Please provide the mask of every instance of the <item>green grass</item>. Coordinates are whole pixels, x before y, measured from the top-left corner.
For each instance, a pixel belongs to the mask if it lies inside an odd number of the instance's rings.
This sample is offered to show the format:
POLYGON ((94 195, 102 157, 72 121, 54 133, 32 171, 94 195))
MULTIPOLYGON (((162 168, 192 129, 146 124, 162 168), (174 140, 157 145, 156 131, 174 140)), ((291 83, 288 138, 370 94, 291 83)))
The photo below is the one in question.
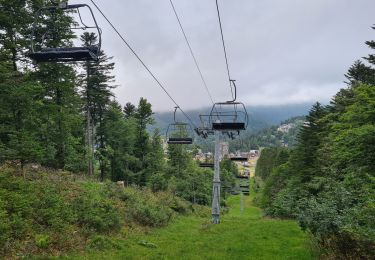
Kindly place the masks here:
POLYGON ((263 218, 261 209, 252 205, 252 196, 244 196, 244 211, 240 211, 240 195, 229 197, 230 212, 222 216, 222 222, 217 225, 211 225, 209 219, 195 216, 179 217, 166 228, 154 229, 146 234, 141 232, 135 232, 128 235, 126 239, 121 240, 122 248, 102 252, 98 251, 87 253, 74 258, 85 259, 312 259, 308 246, 308 236, 302 232, 295 221, 263 218))

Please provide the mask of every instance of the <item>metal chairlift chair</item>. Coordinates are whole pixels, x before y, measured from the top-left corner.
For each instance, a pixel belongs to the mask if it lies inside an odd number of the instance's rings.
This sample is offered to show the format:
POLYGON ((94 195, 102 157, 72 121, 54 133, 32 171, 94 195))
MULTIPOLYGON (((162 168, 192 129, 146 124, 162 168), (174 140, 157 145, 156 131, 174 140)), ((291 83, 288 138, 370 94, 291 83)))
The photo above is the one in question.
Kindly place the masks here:
POLYGON ((199 167, 206 168, 214 168, 214 163, 205 163, 201 162, 200 164, 199 162, 199 167))
POLYGON ((243 156, 233 156, 235 157, 231 157, 230 160, 232 161, 247 162, 248 160, 248 158, 243 156))
POLYGON ((210 115, 206 115, 200 114, 199 117, 201 122, 201 126, 194 129, 198 136, 200 136, 204 138, 204 139, 208 138, 209 135, 213 135, 215 133, 209 125, 209 119, 210 115))
POLYGON ((167 144, 192 144, 193 142, 193 130, 189 123, 181 122, 177 122, 176 119, 176 112, 178 108, 179 107, 175 107, 174 116, 174 123, 169 124, 166 133, 167 144))
POLYGON ((51 7, 44 7, 38 10, 36 13, 32 29, 31 38, 31 50, 29 54, 29 57, 36 62, 64 62, 87 61, 97 61, 100 55, 101 43, 101 29, 99 28, 92 10, 88 4, 75 4, 69 5, 65 2, 64 2, 51 7), (47 28, 47 31, 38 40, 39 30, 46 30, 39 23, 40 16, 47 12, 51 14, 55 12, 69 12, 72 10, 76 10, 80 20, 82 27, 71 27, 72 30, 82 30, 93 29, 97 31, 98 40, 98 44, 90 46, 65 46, 47 47, 48 44, 47 37, 51 32, 58 33, 58 31, 54 28, 47 28), (88 26, 84 23, 79 8, 88 8, 94 22, 94 26, 88 26), (36 41, 40 40, 40 42, 36 41))
POLYGON ((212 130, 216 130, 226 132, 237 132, 239 135, 239 131, 246 130, 248 123, 248 116, 245 105, 241 102, 236 101, 236 88, 235 81, 231 79, 231 85, 233 85, 234 91, 234 95, 233 100, 224 102, 218 102, 214 104, 210 112, 209 121, 212 126, 212 130))

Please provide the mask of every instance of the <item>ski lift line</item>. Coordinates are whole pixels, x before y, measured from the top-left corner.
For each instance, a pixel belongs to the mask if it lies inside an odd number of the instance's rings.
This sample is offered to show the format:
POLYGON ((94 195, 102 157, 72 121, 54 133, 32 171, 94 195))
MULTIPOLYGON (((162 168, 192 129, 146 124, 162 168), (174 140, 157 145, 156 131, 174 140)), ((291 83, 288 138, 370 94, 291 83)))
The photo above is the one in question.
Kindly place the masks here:
POLYGON ((199 66, 196 58, 193 51, 182 24, 174 5, 172 0, 170 0, 170 3, 177 20, 180 28, 190 52, 193 59, 196 67, 200 75, 200 77, 206 90, 209 97, 212 103, 213 105, 214 103, 214 101, 208 87, 203 75, 203 74, 199 66))
POLYGON ((220 14, 218 2, 218 0, 216 0, 216 6, 218 17, 222 42, 224 53, 226 65, 227 72, 228 78, 230 85, 231 92, 233 100, 234 99, 235 99, 233 95, 232 85, 232 81, 233 81, 230 75, 230 73, 228 61, 226 49, 223 32, 222 27, 221 19, 220 14))
POLYGON ((122 41, 128 48, 143 66, 155 81, 159 86, 166 94, 170 99, 179 109, 183 114, 190 122, 194 127, 196 127, 194 123, 190 118, 181 108, 171 95, 168 92, 161 82, 159 81, 149 68, 143 61, 140 57, 130 45, 107 17, 99 7, 94 1, 95 0, 90 0, 91 2, 116 33, 120 38, 122 41))

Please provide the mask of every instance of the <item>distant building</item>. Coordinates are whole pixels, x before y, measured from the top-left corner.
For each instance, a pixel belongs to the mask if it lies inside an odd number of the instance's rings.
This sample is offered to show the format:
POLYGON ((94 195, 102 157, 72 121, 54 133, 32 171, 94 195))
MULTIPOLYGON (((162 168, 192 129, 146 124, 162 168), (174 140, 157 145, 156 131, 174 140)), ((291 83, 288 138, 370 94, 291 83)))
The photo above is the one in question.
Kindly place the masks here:
POLYGON ((280 125, 277 129, 277 131, 285 133, 289 132, 289 130, 293 128, 296 125, 291 123, 290 123, 288 124, 284 124, 280 125))
POLYGON ((249 154, 250 152, 250 157, 258 157, 260 153, 259 150, 250 150, 249 154))
POLYGON ((229 146, 228 142, 221 142, 219 148, 219 154, 220 154, 219 158, 220 160, 225 157, 228 156, 229 152, 229 146))

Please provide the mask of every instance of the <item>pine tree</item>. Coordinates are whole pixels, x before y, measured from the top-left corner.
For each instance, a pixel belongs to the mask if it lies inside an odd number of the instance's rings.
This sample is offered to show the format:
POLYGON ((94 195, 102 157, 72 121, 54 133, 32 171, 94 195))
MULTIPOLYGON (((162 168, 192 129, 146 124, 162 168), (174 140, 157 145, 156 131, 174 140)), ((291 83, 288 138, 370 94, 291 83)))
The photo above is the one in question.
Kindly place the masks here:
MULTIPOLYGON (((368 57, 365 58, 368 62, 374 65, 375 65, 375 54, 369 54, 368 57)), ((367 46, 373 50, 375 50, 375 42, 374 40, 370 40, 365 42, 367 46)), ((375 26, 374 26, 371 28, 375 30, 375 26)))
POLYGON ((140 173, 138 183, 145 184, 147 178, 144 173, 141 172, 145 166, 145 160, 147 155, 150 151, 149 135, 147 131, 148 125, 153 124, 154 120, 152 117, 153 113, 152 111, 151 104, 147 102, 147 99, 141 98, 139 102, 138 106, 134 115, 134 117, 136 124, 136 138, 135 142, 134 153, 135 157, 139 159, 140 163, 140 167, 138 170, 140 173))
MULTIPOLYGON (((110 74, 114 68, 114 63, 109 62, 113 57, 107 57, 103 51, 101 51, 98 61, 87 61, 83 63, 84 71, 80 76, 81 87, 83 88, 82 96, 85 103, 86 121, 86 139, 88 158, 88 174, 92 176, 94 167, 93 164, 95 141, 97 141, 99 149, 105 149, 104 137, 100 131, 96 133, 95 129, 100 128, 103 122, 103 116, 113 94, 110 90, 116 87, 112 85, 114 77, 110 74)), ((84 46, 91 46, 97 44, 97 36, 93 33, 85 32, 81 37, 84 46)), ((100 168, 102 179, 105 174, 105 168, 100 168)))
MULTIPOLYGON (((44 90, 42 99, 43 109, 39 114, 43 122, 40 127, 41 133, 40 137, 43 141, 45 153, 43 163, 49 166, 77 171, 81 170, 84 153, 82 146, 82 139, 83 133, 81 125, 82 119, 80 112, 81 102, 78 94, 76 73, 72 65, 67 64, 49 63, 36 65, 35 79, 41 84, 44 90)), ((47 32, 48 36, 43 43, 43 47, 58 47, 71 45, 72 41, 75 36, 70 28, 73 22, 72 17, 59 10, 55 12, 48 12, 40 16, 38 20, 42 28, 48 28, 47 32)), ((42 35, 37 34, 35 39, 37 43, 41 41, 42 35)), ((33 7, 38 10, 38 4, 33 7)))
POLYGON ((369 66, 366 65, 359 60, 357 60, 349 69, 345 76, 345 77, 350 81, 346 82, 349 86, 354 86, 358 84, 364 83, 365 84, 375 84, 375 70, 369 66))
POLYGON ((1 12, 0 21, 0 148, 1 160, 17 160, 21 163, 21 167, 28 162, 40 161, 42 152, 42 149, 38 140, 38 128, 40 121, 37 110, 40 105, 38 101, 42 90, 40 86, 22 67, 26 59, 25 54, 28 44, 28 33, 27 29, 32 20, 32 10, 27 6, 34 1, 2 1, 0 3, 1 12))
POLYGON ((127 119, 131 117, 134 117, 136 111, 136 107, 131 103, 129 102, 128 101, 124 107, 123 111, 125 115, 125 119, 126 117, 127 119))
POLYGON ((126 181, 126 183, 134 183, 135 181, 133 176, 134 170, 140 168, 138 159, 133 154, 135 143, 135 131, 136 127, 133 121, 124 119, 124 114, 122 113, 121 106, 116 101, 112 101, 104 114, 103 123, 101 127, 102 135, 104 136, 105 148, 98 148, 97 155, 103 158, 100 160, 101 168, 105 169, 101 175, 101 179, 104 179, 105 175, 102 175, 108 170, 113 181, 126 181))
POLYGON ((154 129, 153 135, 151 139, 150 150, 146 157, 145 163, 146 165, 144 172, 143 170, 143 175, 140 179, 144 182, 139 184, 144 185, 149 182, 152 178, 154 184, 157 182, 158 189, 154 185, 153 188, 155 190, 159 190, 166 187, 166 183, 164 175, 166 165, 164 151, 162 144, 162 140, 158 129, 154 129))

